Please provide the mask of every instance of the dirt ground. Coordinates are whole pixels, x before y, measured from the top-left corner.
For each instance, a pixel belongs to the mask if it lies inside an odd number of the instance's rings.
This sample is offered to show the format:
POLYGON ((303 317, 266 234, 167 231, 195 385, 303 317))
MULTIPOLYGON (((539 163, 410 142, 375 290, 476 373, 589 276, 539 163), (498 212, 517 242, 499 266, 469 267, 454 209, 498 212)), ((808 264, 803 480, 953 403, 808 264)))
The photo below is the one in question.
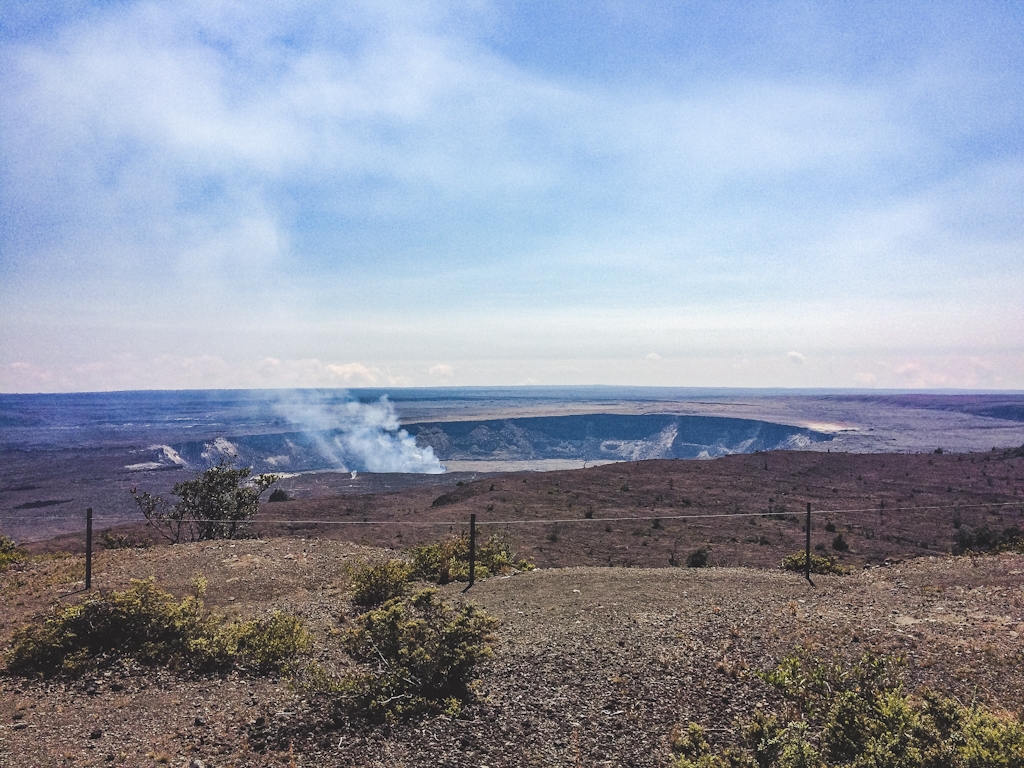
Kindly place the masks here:
MULTIPOLYGON (((694 720, 708 727, 717 745, 731 740, 736 718, 778 703, 750 671, 767 668, 797 647, 854 657, 866 649, 906 656, 908 687, 929 685, 968 701, 977 698, 1019 714, 1024 708, 1022 637, 1024 630, 1024 555, 981 557, 923 556, 894 565, 863 569, 844 577, 815 577, 816 587, 779 569, 574 567, 550 568, 480 582, 465 596, 461 585, 442 588, 449 600, 470 599, 498 619, 497 645, 474 687, 476 697, 460 718, 434 716, 388 727, 330 721, 321 701, 307 698, 284 679, 189 675, 126 665, 77 681, 31 681, 11 676, 0 677, 0 766, 469 766, 664 766, 669 762, 668 737, 674 724, 694 720)), ((279 608, 300 614, 316 636, 312 658, 331 669, 346 664, 335 638, 356 614, 346 594, 349 566, 394 554, 343 541, 294 537, 103 552, 95 558, 94 585, 101 590, 126 587, 132 578, 154 577, 159 585, 181 596, 195 574, 208 579, 207 605, 246 617, 279 608)), ((0 576, 0 640, 51 602, 81 599, 82 558, 40 560, 0 576)), ((643 472, 632 471, 627 482, 644 489, 643 472)), ((536 478, 556 489, 558 478, 536 478)))
MULTIPOLYGON (((581 470, 538 473, 517 473, 454 481, 445 475, 433 476, 444 485, 402 483, 400 477, 390 480, 399 490, 381 489, 382 480, 336 483, 314 496, 264 505, 255 529, 263 536, 321 537, 397 549, 467 530, 471 513, 476 515, 480 535, 500 534, 521 554, 543 567, 597 566, 664 567, 683 563, 694 550, 707 549, 711 565, 775 568, 785 556, 804 549, 807 503, 812 507, 812 546, 851 567, 950 552, 959 531, 984 527, 998 532, 1014 526, 1024 529, 1024 458, 997 452, 978 454, 851 454, 783 451, 725 457, 710 461, 660 460, 612 464, 581 470), (840 534, 847 549, 833 548, 840 534)), ((83 551, 82 532, 31 545, 35 551, 60 549, 83 551)), ((301 476, 280 483, 284 491, 309 490, 317 477, 301 476)), ((153 534, 138 525, 114 529, 139 540, 153 534)), ((98 517, 96 541, 101 542, 103 524, 98 517)))

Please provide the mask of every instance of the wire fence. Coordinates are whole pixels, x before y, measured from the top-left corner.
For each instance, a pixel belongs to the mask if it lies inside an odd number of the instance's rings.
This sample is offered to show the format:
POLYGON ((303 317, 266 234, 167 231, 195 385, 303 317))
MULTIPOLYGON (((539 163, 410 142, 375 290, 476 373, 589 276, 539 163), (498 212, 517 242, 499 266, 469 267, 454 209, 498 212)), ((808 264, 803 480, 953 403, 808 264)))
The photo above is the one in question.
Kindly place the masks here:
MULTIPOLYGON (((756 511, 758 512, 704 513, 677 515, 617 516, 602 516, 551 518, 527 518, 488 520, 477 520, 477 525, 497 526, 522 525, 579 524, 617 522, 640 522, 736 518, 761 518, 793 513, 756 511)), ((1009 508, 1020 508, 1024 515, 1024 500, 970 504, 922 505, 891 507, 867 507, 812 509, 810 514, 815 516, 824 515, 842 516, 852 514, 883 512, 887 514, 936 510, 959 510, 1009 508)), ((451 526, 468 524, 469 517, 455 520, 342 520, 275 518, 261 516, 257 519, 238 521, 248 524, 292 524, 334 526, 451 526)), ((61 522, 84 518, 84 514, 56 516, 6 515, 0 516, 0 528, 12 522, 61 522)), ((119 515, 94 515, 92 520, 113 525, 121 525, 133 522, 145 522, 143 517, 119 515)), ((189 518, 195 523, 221 523, 229 521, 222 518, 189 518)))
MULTIPOLYGON (((797 543, 803 545, 806 579, 811 582, 812 517, 826 516, 834 520, 848 520, 858 515, 873 514, 896 516, 924 512, 951 511, 957 516, 970 511, 989 512, 1017 508, 1024 518, 1024 501, 1006 501, 968 504, 960 503, 885 507, 884 503, 867 507, 841 507, 812 509, 811 503, 798 515, 788 511, 724 512, 694 512, 683 514, 597 515, 592 511, 582 516, 564 517, 516 517, 479 519, 476 513, 453 519, 396 519, 391 515, 376 519, 331 519, 272 516, 236 520, 212 518, 188 518, 180 523, 187 525, 198 523, 227 524, 251 531, 255 525, 265 531, 268 526, 283 526, 293 529, 297 526, 335 528, 443 528, 468 530, 471 554, 475 550, 477 528, 503 528, 545 526, 554 531, 559 526, 581 526, 604 525, 606 531, 611 531, 611 523, 633 525, 647 523, 663 532, 670 523, 687 524, 700 521, 719 522, 749 518, 754 526, 757 518, 769 518, 794 523, 805 517, 798 541, 794 541, 797 530, 791 530, 790 547, 797 543)), ((93 541, 93 526, 113 528, 126 523, 124 515, 96 515, 90 507, 86 512, 85 527, 86 584, 90 582, 93 541)), ((0 526, 16 519, 25 520, 39 519, 39 515, 22 514, 0 516, 0 526)), ((838 544, 844 538, 841 533, 833 543, 836 550, 846 549, 838 544)), ((678 564, 674 548, 668 564, 678 564)), ((824 528, 832 533, 837 531, 836 524, 832 523, 824 528)), ((557 536, 549 533, 548 542, 557 543, 557 536)), ((820 541, 814 549, 824 550, 824 545, 820 541)), ((470 575, 475 573, 470 555, 470 575)), ((896 535, 895 539, 898 545, 902 538, 896 535)), ((135 517, 134 524, 144 521, 135 517)), ((730 542, 739 543, 734 536, 730 542)))

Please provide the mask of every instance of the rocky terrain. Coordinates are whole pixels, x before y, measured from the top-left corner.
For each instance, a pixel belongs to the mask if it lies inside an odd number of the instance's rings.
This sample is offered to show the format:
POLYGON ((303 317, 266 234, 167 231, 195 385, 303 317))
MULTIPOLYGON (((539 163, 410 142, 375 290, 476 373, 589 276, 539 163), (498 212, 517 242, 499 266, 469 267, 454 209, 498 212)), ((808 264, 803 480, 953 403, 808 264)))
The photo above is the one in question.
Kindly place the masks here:
MULTIPOLYGON (((1017 712, 1024 708, 1021 638, 1024 628, 1024 555, 973 557, 926 556, 898 566, 871 568, 846 577, 818 577, 814 588, 792 573, 738 568, 678 569, 575 568, 547 569, 479 582, 466 596, 458 585, 444 588, 450 599, 471 599, 499 620, 495 652, 475 683, 475 699, 459 719, 438 715, 389 726, 330 721, 322 703, 295 690, 286 679, 196 675, 125 666, 80 680, 46 682, 0 677, 0 764, 7 766, 119 765, 290 766, 435 766, 667 765, 667 738, 674 724, 694 720, 707 726, 719 744, 731 741, 733 721, 758 706, 777 706, 769 690, 748 672, 768 667, 798 646, 852 657, 867 649, 906 656, 909 686, 924 685, 1017 712)), ((209 602, 227 611, 253 616, 275 607, 300 613, 317 637, 313 656, 327 667, 345 664, 334 637, 354 613, 346 594, 346 564, 386 554, 342 542, 292 538, 284 541, 215 542, 104 553, 96 563, 96 585, 102 589, 128 586, 129 579, 150 576, 180 595, 197 572, 207 576, 209 602)), ((73 600, 80 596, 80 559, 36 563, 3 576, 3 635, 54 599, 73 600)))
MULTIPOLYGON (((473 601, 498 620, 494 657, 481 668, 471 701, 459 718, 436 714, 390 725, 372 725, 356 718, 332 719, 323 698, 305 693, 286 678, 186 673, 124 664, 84 679, 39 681, 0 676, 0 765, 427 766, 668 765, 670 732, 677 723, 700 722, 720 747, 734 740, 736 719, 780 704, 752 671, 768 668, 796 648, 853 658, 868 649, 905 657, 908 688, 929 687, 1015 713, 1024 711, 1024 555, 951 556, 959 531, 1020 527, 1024 461, 1007 453, 862 456, 787 452, 736 456, 708 462, 658 461, 608 465, 575 472, 483 477, 458 485, 414 487, 372 495, 341 487, 337 494, 264 505, 259 539, 103 550, 94 557, 94 589, 126 588, 132 578, 148 578, 180 597, 197 574, 207 578, 207 605, 245 618, 280 609, 300 614, 316 640, 310 659, 333 671, 349 664, 336 639, 358 614, 348 594, 352 566, 394 557, 397 549, 462 529, 469 513, 476 513, 483 532, 497 530, 542 567, 532 572, 442 588, 447 599, 473 601), (815 576, 813 585, 778 568, 780 558, 802 546, 805 503, 814 508, 813 542, 854 570, 848 576, 815 576), (682 568, 689 550, 708 547, 712 568, 682 568), (489 528, 485 523, 511 519, 528 521, 489 528), (840 533, 850 549, 833 548, 840 533)), ((83 558, 45 555, 0 575, 0 641, 55 600, 65 603, 83 598, 83 558)), ((38 553, 81 544, 78 537, 35 547, 38 553)), ((146 531, 129 527, 112 533, 139 540, 146 531)))
MULTIPOLYGON (((354 480, 333 474, 296 476, 278 484, 294 500, 264 505, 256 530, 265 537, 296 536, 340 539, 372 546, 398 548, 467 530, 470 514, 476 514, 480 535, 500 534, 516 549, 542 567, 593 566, 664 567, 682 563, 693 550, 707 549, 711 565, 776 568, 783 557, 804 548, 806 505, 812 504, 812 545, 851 567, 952 551, 958 539, 982 529, 1001 532, 1014 526, 1024 529, 1024 458, 1005 450, 974 454, 851 454, 781 451, 724 457, 710 461, 658 460, 609 464, 584 470, 496 475, 360 475, 354 480), (847 549, 833 548, 839 534, 847 549)), ((82 550, 82 528, 73 534, 31 546, 36 549, 82 550)), ((153 534, 138 526, 114 526, 114 531, 140 541, 153 534)), ((97 531, 104 529, 103 512, 97 512, 97 531)))

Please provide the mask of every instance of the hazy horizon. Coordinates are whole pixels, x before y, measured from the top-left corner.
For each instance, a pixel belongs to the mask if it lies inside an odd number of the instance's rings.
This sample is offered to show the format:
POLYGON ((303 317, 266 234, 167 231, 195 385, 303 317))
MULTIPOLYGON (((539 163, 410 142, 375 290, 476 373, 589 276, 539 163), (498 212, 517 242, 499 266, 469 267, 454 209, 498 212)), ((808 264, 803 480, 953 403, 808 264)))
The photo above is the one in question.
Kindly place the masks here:
POLYGON ((55 4, 30 0, 7 7, 0 21, 0 368, 0 393, 221 389, 572 385, 907 391, 1024 391, 1024 4, 759 2, 730 6, 650 1, 547 4, 520 0, 277 3, 270 0, 84 0, 55 4))
POLYGON ((191 387, 169 388, 0 392, 0 397, 37 396, 129 394, 138 393, 217 393, 251 392, 258 393, 289 392, 319 392, 354 393, 363 397, 387 395, 397 392, 455 392, 460 390, 541 392, 545 390, 569 390, 644 391, 683 394, 689 397, 705 395, 733 395, 754 394, 760 396, 864 396, 881 397, 893 395, 1012 396, 1024 395, 1024 389, 966 388, 945 387, 923 388, 833 387, 690 386, 631 384, 523 384, 469 385, 442 384, 438 385, 400 385, 381 387, 315 387, 191 387))

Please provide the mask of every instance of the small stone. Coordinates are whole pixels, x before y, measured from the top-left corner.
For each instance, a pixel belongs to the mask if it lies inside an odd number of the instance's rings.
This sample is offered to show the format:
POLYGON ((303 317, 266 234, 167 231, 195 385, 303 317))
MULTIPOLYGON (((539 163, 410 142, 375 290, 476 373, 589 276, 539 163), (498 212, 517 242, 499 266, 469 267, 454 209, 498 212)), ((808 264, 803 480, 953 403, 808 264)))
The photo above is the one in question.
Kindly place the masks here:
POLYGON ((103 731, 97 728, 91 731, 89 735, 89 739, 100 739, 103 735, 103 731))
POLYGON ((206 722, 204 718, 197 716, 194 720, 195 726, 200 727, 205 726, 206 722))

